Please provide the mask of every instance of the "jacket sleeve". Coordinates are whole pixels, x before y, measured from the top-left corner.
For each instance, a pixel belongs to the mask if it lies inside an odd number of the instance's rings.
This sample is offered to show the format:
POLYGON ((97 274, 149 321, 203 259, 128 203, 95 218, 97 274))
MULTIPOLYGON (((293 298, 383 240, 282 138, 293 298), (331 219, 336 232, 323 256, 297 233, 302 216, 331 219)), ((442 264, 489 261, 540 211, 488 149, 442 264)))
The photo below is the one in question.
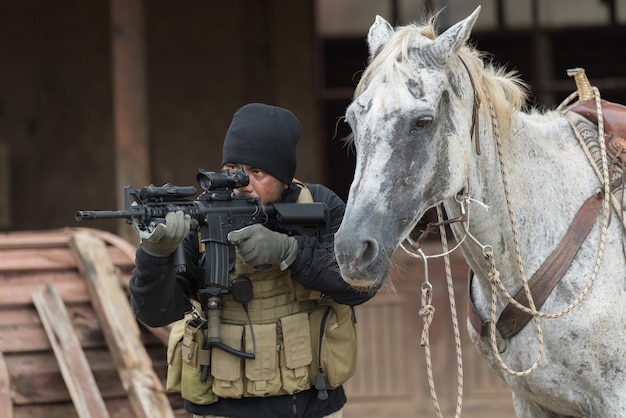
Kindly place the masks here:
POLYGON ((141 247, 136 251, 135 266, 129 285, 131 295, 130 299, 133 310, 137 318, 148 326, 154 327, 165 326, 183 317, 192 308, 189 298, 197 293, 197 282, 195 266, 190 264, 190 260, 198 260, 197 233, 190 233, 184 241, 184 248, 186 253, 187 273, 176 273, 174 255, 166 257, 154 257, 144 252, 141 247))
POLYGON ((330 238, 321 243, 315 236, 296 236, 299 247, 297 258, 290 267, 292 278, 308 289, 317 290, 328 296, 332 297, 338 303, 354 306, 365 302, 375 295, 375 292, 365 292, 354 289, 342 279, 334 254, 334 235, 338 230, 344 215, 345 205, 341 198, 329 189, 321 185, 313 184, 306 184, 311 192, 314 201, 326 203, 330 211, 331 234, 330 238))

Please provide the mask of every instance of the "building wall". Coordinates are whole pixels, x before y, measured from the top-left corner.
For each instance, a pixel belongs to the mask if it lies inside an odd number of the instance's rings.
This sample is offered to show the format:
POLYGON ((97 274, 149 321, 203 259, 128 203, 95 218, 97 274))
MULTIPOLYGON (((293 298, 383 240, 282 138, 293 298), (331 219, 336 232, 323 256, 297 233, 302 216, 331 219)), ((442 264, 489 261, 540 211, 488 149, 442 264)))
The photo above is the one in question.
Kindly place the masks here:
POLYGON ((107 2, 103 0, 86 2, 72 0, 65 2, 65 7, 57 7, 55 2, 28 1, 5 3, 0 10, 0 55, 2 62, 0 81, 0 140, 7 148, 10 181, 0 199, 11 206, 11 216, 3 229, 43 229, 73 224, 73 209, 84 203, 103 207, 114 200, 114 192, 106 183, 113 175, 113 159, 110 58, 107 2))
MULTIPOLYGON (((0 141, 7 157, 0 164, 8 165, 8 186, 0 188, 0 200, 3 204, 1 230, 48 229, 69 226, 91 226, 113 231, 120 225, 115 221, 100 221, 85 225, 74 222, 74 212, 79 209, 114 209, 121 190, 115 190, 115 161, 109 2, 105 0, 67 0, 61 5, 43 0, 27 0, 0 5, 0 56, 3 62, 0 80, 0 141)), ((323 156, 318 145, 317 110, 314 95, 313 36, 313 1, 284 2, 277 0, 238 0, 227 2, 144 0, 144 21, 150 146, 153 184, 169 182, 181 185, 194 185, 197 168, 215 171, 220 169, 222 141, 232 115, 237 108, 251 101, 261 101, 290 108, 301 120, 304 136, 299 148, 298 176, 308 181, 323 181, 323 156)))

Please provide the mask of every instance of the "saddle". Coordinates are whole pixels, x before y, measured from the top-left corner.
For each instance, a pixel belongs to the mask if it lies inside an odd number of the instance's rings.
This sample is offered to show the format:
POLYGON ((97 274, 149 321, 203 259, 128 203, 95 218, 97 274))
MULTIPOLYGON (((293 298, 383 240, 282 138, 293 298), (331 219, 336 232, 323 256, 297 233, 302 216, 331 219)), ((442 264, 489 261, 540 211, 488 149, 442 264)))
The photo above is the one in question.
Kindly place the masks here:
MULTIPOLYGON (((601 99, 601 105, 604 125, 606 149, 611 159, 619 158, 623 161, 626 160, 626 106, 611 102, 601 99)), ((586 99, 575 103, 566 108, 564 112, 573 112, 582 116, 591 122, 597 125, 598 119, 596 105, 594 99, 586 99)))
MULTIPOLYGON (((592 228, 600 210, 602 198, 595 193, 583 203, 558 246, 540 267, 528 283, 538 311, 567 270, 571 262, 592 228)), ((623 171, 626 160, 626 106, 601 99, 601 108, 604 126, 606 150, 611 164, 618 164, 623 171)), ((578 114, 597 125, 598 117, 593 90, 582 68, 568 70, 568 75, 574 76, 580 99, 563 110, 564 114, 570 112, 578 114)), ((509 303, 500 315, 496 326, 501 338, 508 339, 514 337, 533 317, 509 303)), ((484 322, 479 316, 472 300, 471 289, 472 272, 470 270, 468 308, 468 317, 474 329, 483 338, 489 333, 488 322, 484 322)), ((528 301, 523 289, 513 298, 524 306, 528 306, 528 301)))

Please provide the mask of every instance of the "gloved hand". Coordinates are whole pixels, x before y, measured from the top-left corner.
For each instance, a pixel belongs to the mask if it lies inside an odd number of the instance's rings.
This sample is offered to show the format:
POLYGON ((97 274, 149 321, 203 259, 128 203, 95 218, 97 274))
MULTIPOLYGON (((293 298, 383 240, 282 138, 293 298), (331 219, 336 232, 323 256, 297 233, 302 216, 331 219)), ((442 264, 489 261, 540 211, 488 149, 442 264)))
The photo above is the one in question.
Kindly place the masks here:
POLYGON ((236 245, 237 252, 244 263, 251 266, 260 266, 266 264, 271 264, 280 263, 281 270, 288 268, 296 259, 298 248, 298 244, 296 239, 285 234, 273 231, 260 224, 254 224, 228 233, 228 239, 231 243, 236 245))
POLYGON ((171 255, 190 230, 190 216, 181 211, 167 213, 164 223, 159 224, 151 230, 141 230, 136 223, 132 223, 141 239, 141 248, 147 253, 153 256, 160 257, 165 257, 171 255))

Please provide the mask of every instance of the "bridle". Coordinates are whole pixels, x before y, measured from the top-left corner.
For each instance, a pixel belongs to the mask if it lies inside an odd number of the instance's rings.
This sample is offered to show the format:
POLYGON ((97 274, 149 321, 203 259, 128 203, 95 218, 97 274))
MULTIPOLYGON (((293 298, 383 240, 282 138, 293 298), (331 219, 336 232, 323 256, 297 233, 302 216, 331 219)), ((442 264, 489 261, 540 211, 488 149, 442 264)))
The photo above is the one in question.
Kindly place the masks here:
POLYGON ((463 58, 459 56, 461 62, 465 68, 470 79, 471 84, 473 89, 473 107, 472 114, 470 131, 473 138, 475 142, 475 147, 477 155, 481 155, 480 144, 480 138, 479 127, 478 112, 479 112, 481 103, 472 74, 467 64, 463 58))

